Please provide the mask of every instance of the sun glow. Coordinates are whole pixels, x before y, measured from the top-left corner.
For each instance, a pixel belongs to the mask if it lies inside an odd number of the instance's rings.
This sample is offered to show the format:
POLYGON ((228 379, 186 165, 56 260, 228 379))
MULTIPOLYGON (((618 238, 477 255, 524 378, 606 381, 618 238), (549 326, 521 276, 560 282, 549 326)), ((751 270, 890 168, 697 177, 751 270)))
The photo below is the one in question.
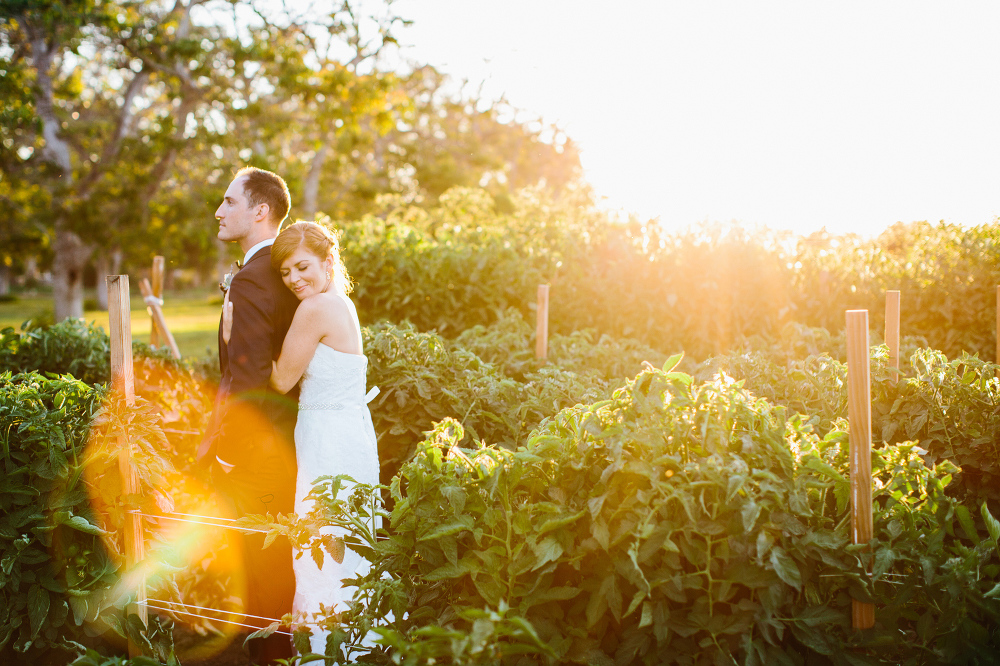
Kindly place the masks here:
POLYGON ((609 208, 629 210, 673 229, 708 221, 760 224, 804 234, 820 229, 875 235, 896 221, 945 221, 965 225, 988 224, 1000 210, 995 191, 1000 177, 1000 127, 992 116, 1000 101, 1000 43, 995 38, 1000 6, 982 1, 959 6, 908 2, 812 4, 772 2, 669 3, 641 0, 606 3, 513 0, 506 3, 402 0, 399 10, 415 22, 403 35, 409 57, 438 66, 491 99, 500 97, 561 127, 580 145, 587 178, 609 208))

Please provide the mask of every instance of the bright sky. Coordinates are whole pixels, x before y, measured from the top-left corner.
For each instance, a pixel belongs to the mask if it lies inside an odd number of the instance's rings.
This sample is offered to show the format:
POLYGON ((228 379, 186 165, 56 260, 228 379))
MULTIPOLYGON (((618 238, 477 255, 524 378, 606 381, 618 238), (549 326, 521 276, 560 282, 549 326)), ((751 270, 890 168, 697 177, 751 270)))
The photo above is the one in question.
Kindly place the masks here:
POLYGON ((807 233, 818 228, 874 234, 896 221, 939 220, 969 225, 991 222, 1000 212, 1000 2, 969 0, 959 3, 904 1, 773 2, 766 0, 615 0, 400 0, 394 7, 416 23, 399 34, 411 58, 483 86, 486 97, 505 95, 510 103, 560 125, 580 145, 586 177, 608 204, 661 220, 670 229, 705 221, 738 221, 807 233))

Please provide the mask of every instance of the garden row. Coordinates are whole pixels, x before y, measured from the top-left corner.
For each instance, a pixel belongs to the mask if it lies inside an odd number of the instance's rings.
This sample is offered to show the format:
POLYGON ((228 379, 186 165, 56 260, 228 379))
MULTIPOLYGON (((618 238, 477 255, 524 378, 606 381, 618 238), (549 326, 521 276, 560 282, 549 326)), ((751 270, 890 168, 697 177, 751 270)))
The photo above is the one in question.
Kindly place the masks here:
MULTIPOLYGON (((845 366, 839 361, 844 337, 800 326, 786 327, 777 343, 745 338, 739 352, 683 365, 640 343, 582 332, 551 338, 548 364, 534 359, 531 327, 512 309, 488 326, 473 327, 450 339, 406 325, 378 324, 363 331, 370 362, 369 383, 383 389, 372 409, 390 498, 381 541, 355 539, 376 566, 360 585, 369 602, 349 615, 331 640, 351 640, 380 625, 398 663, 678 663, 987 663, 1000 647, 997 549, 995 444, 1000 438, 995 365, 968 356, 953 360, 904 340, 904 378, 892 385, 882 349, 872 360, 876 536, 867 549, 849 546, 845 366), (878 624, 864 633, 850 630, 851 598, 876 602, 878 624)), ((119 531, 127 509, 193 511, 208 480, 193 458, 213 394, 203 372, 136 346, 137 409, 127 410, 106 392, 108 337, 76 322, 19 333, 4 331, 0 345, 0 406, 0 507, 0 658, 61 664, 86 647, 93 651, 79 663, 101 663, 119 634, 130 634, 162 662, 172 653, 168 618, 141 635, 121 619, 119 531), (116 472, 118 435, 127 430, 134 444, 143 493, 123 497, 116 472), (80 376, 42 376, 33 369, 80 376)), ((229 592, 222 552, 190 562, 166 553, 149 586, 153 597, 222 609, 229 592)), ((336 480, 319 480, 315 515, 272 526, 307 548, 321 545, 318 527, 382 509, 378 490, 360 490, 350 501, 332 500, 336 480)), ((375 663, 390 663, 390 656, 368 655, 375 663)))
POLYGON ((954 357, 963 351, 995 359, 996 285, 1000 284, 1000 226, 995 224, 966 229, 954 225, 898 224, 872 240, 818 232, 801 239, 788 232, 752 231, 736 226, 700 226, 687 231, 665 232, 653 224, 613 222, 578 195, 556 200, 526 191, 501 208, 482 190, 454 188, 442 196, 439 207, 427 209, 399 204, 355 221, 341 223, 345 264, 357 283, 355 297, 363 321, 411 321, 419 330, 436 330, 449 338, 475 325, 491 325, 507 307, 515 307, 530 321, 538 284, 551 283, 551 331, 564 334, 588 328, 620 338, 632 338, 659 350, 682 350, 697 360, 727 352, 744 337, 776 334, 790 321, 841 332, 846 309, 869 309, 874 330, 881 331, 885 290, 902 291, 902 333, 925 338, 927 345, 954 357))

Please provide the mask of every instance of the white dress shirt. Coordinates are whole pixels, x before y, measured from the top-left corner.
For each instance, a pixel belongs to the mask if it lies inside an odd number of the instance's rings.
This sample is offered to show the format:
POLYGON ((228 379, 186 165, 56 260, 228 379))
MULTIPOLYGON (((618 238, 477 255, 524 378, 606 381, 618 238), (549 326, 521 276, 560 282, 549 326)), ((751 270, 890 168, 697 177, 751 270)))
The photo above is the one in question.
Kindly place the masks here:
POLYGON ((269 238, 258 243, 251 247, 246 253, 243 260, 242 265, 246 265, 249 260, 262 248, 272 245, 275 239, 273 238, 269 238))

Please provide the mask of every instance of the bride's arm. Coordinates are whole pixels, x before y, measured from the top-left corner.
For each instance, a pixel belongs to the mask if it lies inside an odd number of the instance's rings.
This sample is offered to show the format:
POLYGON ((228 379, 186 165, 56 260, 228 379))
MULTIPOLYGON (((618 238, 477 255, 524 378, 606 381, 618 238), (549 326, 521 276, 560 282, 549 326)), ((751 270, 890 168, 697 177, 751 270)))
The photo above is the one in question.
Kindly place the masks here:
POLYGON ((324 311, 320 298, 306 298, 299 304, 283 343, 278 360, 273 363, 273 369, 269 382, 270 386, 282 393, 287 393, 298 382, 315 352, 320 341, 324 335, 324 311))

